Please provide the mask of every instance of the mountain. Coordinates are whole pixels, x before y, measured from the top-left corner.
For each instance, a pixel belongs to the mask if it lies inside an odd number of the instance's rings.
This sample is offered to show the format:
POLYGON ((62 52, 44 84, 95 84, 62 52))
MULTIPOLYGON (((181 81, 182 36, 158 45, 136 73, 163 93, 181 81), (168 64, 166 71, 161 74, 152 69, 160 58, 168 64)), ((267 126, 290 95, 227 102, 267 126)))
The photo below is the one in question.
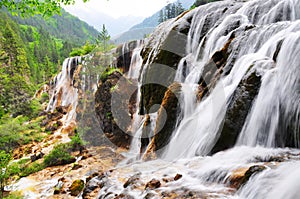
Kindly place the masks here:
POLYGON ((130 16, 125 16, 117 18, 114 18, 110 16, 103 13, 99 13, 98 11, 90 11, 83 9, 79 11, 77 9, 76 12, 74 7, 69 7, 67 8, 66 8, 68 12, 73 13, 77 12, 76 13, 77 16, 82 20, 93 26, 98 30, 101 31, 103 24, 105 24, 106 28, 107 28, 109 33, 112 37, 117 35, 123 32, 128 30, 129 28, 135 24, 140 23, 143 19, 142 17, 130 16))
POLYGON ((66 40, 78 43, 78 45, 82 45, 88 40, 92 42, 98 35, 98 31, 94 28, 78 18, 70 14, 63 9, 61 11, 61 16, 56 15, 45 20, 45 19, 40 16, 36 16, 28 18, 12 17, 15 22, 21 25, 26 25, 31 26, 42 29, 48 33, 52 36, 59 39, 66 40))
POLYGON ((58 71, 63 61, 69 54, 73 48, 81 46, 87 42, 85 41, 93 42, 99 32, 84 22, 62 10, 62 16, 56 15, 47 19, 37 16, 30 18, 13 17, 2 8, 0 11, 0 119, 2 114, 9 113, 15 116, 19 114, 31 114, 33 105, 30 102, 34 92, 40 84, 46 82, 58 71))
MULTIPOLYGON (((159 11, 155 13, 151 16, 145 19, 144 20, 144 21, 130 28, 130 30, 143 28, 156 27, 158 25, 159 15, 160 11, 159 11)), ((174 3, 179 2, 181 2, 183 7, 186 9, 189 9, 191 5, 195 2, 194 0, 190 0, 182 1, 179 0, 174 3)))
POLYGON ((126 32, 121 34, 117 36, 112 38, 112 41, 116 44, 120 44, 129 41, 135 40, 139 40, 144 38, 148 36, 155 28, 153 27, 146 27, 144 28, 138 28, 126 31, 126 32))
MULTIPOLYGON (((160 11, 158 11, 151 16, 145 19, 140 23, 133 26, 127 31, 125 32, 120 35, 113 37, 113 41, 114 41, 117 43, 121 43, 132 40, 143 39, 145 35, 147 35, 151 33, 158 24, 159 19, 159 15, 160 11)), ((183 7, 186 9, 188 9, 192 6, 195 1, 193 0, 179 1, 179 0, 174 3, 181 2, 183 7)))

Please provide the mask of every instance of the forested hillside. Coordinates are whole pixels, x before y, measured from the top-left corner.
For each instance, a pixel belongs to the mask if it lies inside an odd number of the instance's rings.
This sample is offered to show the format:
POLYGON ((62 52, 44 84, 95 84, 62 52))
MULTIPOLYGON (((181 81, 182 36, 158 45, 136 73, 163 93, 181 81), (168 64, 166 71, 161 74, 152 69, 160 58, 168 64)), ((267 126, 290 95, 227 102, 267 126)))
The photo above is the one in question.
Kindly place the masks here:
POLYGON ((30 99, 39 85, 49 80, 59 69, 63 61, 69 54, 73 48, 81 46, 88 42, 93 43, 98 33, 95 29, 73 16, 62 10, 62 16, 56 15, 50 18, 45 19, 41 16, 37 16, 29 18, 14 17, 2 9, 0 12, 0 86, 0 117, 5 113, 9 112, 16 115, 26 112, 31 112, 30 107, 30 99))

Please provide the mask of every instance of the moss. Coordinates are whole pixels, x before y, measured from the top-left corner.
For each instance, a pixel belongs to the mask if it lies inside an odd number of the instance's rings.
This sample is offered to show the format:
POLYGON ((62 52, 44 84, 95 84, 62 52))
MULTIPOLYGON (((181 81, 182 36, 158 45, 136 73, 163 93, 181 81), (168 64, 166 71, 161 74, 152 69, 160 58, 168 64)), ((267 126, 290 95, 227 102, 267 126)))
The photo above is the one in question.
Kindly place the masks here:
POLYGON ((120 69, 116 68, 108 68, 101 74, 100 79, 101 81, 105 81, 108 77, 109 76, 115 72, 120 72, 118 73, 122 74, 122 71, 120 69))
POLYGON ((76 196, 79 195, 82 190, 83 190, 84 186, 84 181, 82 180, 76 180, 72 182, 72 184, 69 189, 71 193, 72 196, 76 196))

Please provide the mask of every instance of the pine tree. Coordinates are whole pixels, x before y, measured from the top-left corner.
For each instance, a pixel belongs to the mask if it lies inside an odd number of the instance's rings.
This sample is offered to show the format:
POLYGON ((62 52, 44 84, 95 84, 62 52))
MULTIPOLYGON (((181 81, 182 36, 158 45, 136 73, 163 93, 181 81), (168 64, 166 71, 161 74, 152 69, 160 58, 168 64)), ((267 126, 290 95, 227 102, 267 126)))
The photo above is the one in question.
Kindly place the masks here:
POLYGON ((158 22, 159 24, 165 21, 164 11, 165 10, 161 9, 159 14, 159 18, 158 22))
POLYGON ((176 16, 177 16, 184 12, 185 9, 183 7, 181 2, 179 1, 178 0, 176 7, 176 16))
POLYGON ((102 29, 102 30, 98 36, 96 40, 97 45, 100 45, 98 46, 102 45, 103 47, 103 51, 106 52, 107 52, 108 44, 108 43, 110 39, 110 35, 109 35, 107 30, 105 26, 105 24, 103 24, 102 29))
POLYGON ((165 9, 165 13, 166 19, 168 19, 172 18, 171 15, 171 4, 167 4, 169 5, 166 5, 165 9))
POLYGON ((176 13, 177 8, 175 3, 174 2, 171 6, 170 14, 170 18, 173 18, 177 16, 177 11, 176 13))

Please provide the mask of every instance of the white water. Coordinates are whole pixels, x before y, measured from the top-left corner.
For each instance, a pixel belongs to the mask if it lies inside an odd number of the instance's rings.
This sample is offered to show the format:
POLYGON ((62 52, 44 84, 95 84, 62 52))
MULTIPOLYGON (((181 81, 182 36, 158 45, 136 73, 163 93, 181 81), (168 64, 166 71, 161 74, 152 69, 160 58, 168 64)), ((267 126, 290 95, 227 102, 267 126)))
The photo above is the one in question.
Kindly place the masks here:
POLYGON ((135 48, 132 53, 130 66, 129 70, 127 74, 127 77, 131 79, 138 79, 140 72, 143 60, 140 54, 143 47, 144 41, 142 40, 138 40, 135 48))
POLYGON ((73 86, 73 81, 74 81, 73 77, 78 65, 81 61, 81 57, 71 57, 73 58, 68 58, 64 60, 62 68, 62 72, 59 73, 50 84, 51 88, 51 96, 50 101, 46 110, 49 111, 54 111, 56 107, 61 106, 71 106, 71 109, 64 120, 65 121, 64 126, 68 126, 71 122, 75 122, 76 118, 76 109, 78 101, 78 89, 74 87, 73 86))
POLYGON ((152 193, 154 198, 163 198, 158 194, 164 192, 181 194, 178 198, 184 198, 185 193, 192 191, 204 194, 205 198, 216 198, 241 199, 246 198, 261 199, 265 198, 280 199, 295 199, 298 193, 298 188, 300 184, 297 180, 299 176, 297 169, 299 165, 299 150, 279 149, 268 149, 260 147, 248 147, 244 146, 234 148, 211 156, 182 159, 170 162, 165 160, 160 159, 148 162, 139 162, 129 165, 123 165, 118 167, 111 173, 107 173, 107 177, 102 181, 106 183, 99 193, 98 197, 109 198, 117 194, 127 194, 135 198, 144 198, 148 193, 152 193), (237 192, 229 186, 230 178, 240 169, 246 169, 256 165, 260 165, 265 167, 266 169, 250 178, 249 182, 237 192), (154 178, 162 183, 161 187, 153 191, 144 189, 145 183, 154 178), (124 181, 135 175, 139 176, 140 180, 125 188, 123 187, 124 181), (272 157, 280 157, 286 160, 286 162, 280 163, 272 162, 268 163, 260 162, 260 160, 267 160, 272 157), (163 179, 173 179, 176 174, 181 174, 182 178, 177 181, 163 182, 163 179), (120 179, 126 179, 121 182, 120 179))
MULTIPOLYGON (((296 119, 287 117, 287 123, 294 119, 296 126, 295 132, 299 132, 299 98, 297 93, 293 94, 299 82, 297 74, 299 45, 296 38, 300 36, 299 27, 299 21, 291 22, 273 22, 287 19, 295 21, 297 6, 300 2, 290 1, 274 1, 266 3, 259 1, 250 1, 242 5, 237 3, 234 9, 240 6, 236 13, 220 17, 219 12, 224 7, 208 5, 198 9, 193 18, 186 48, 187 55, 180 61, 175 80, 183 83, 182 95, 180 100, 183 118, 179 122, 180 124, 173 133, 171 141, 164 153, 163 157, 167 159, 182 157, 192 157, 196 155, 204 155, 208 154, 218 139, 228 105, 232 99, 231 97, 240 82, 249 71, 253 71, 262 76, 262 85, 256 103, 247 120, 244 129, 241 134, 238 143, 253 146, 258 144, 268 147, 275 147, 276 132, 280 125, 279 116, 279 100, 277 96, 280 89, 281 99, 295 116, 296 119), (203 72, 203 68, 214 52, 222 48, 234 32, 236 45, 232 47, 238 52, 230 54, 225 68, 230 64, 234 64, 229 74, 222 77, 214 88, 209 91, 209 95, 199 103, 196 103, 195 86, 203 72), (207 32, 203 40, 199 39, 199 35, 203 34, 203 24, 208 15, 219 24, 207 32), (272 59, 277 46, 284 39, 282 47, 275 63, 272 59), (246 33, 242 31, 252 23, 264 25, 246 33), (276 77, 276 70, 281 71, 283 77, 276 77), (214 9, 215 13, 207 14, 206 10, 214 9), (183 74, 183 67, 187 67, 187 74, 183 74), (290 101, 287 96, 293 96, 290 101), (291 13, 285 12, 289 8, 291 13), (289 41, 291 36, 295 40, 289 41), (289 64, 294 66, 286 68, 289 64), (276 110, 271 106, 277 106, 276 110), (262 19, 257 21, 256 17, 262 19), (231 59, 236 60, 231 63, 231 59)), ((298 141, 298 135, 294 133, 293 138, 298 141)), ((223 5, 229 5, 225 1, 223 5)), ((204 79, 208 84, 209 80, 204 79)), ((281 147, 286 146, 281 143, 281 147)))
MULTIPOLYGON (((135 173, 141 173, 141 178, 145 183, 153 178, 158 178, 161 182, 163 177, 173 177, 178 173, 183 175, 182 179, 168 183, 157 190, 161 192, 172 192, 190 190, 196 191, 206 194, 207 198, 254 199, 293 199, 299 197, 299 151, 287 148, 275 148, 287 146, 285 136, 293 143, 287 143, 299 147, 300 107, 299 85, 300 41, 300 0, 253 0, 248 2, 238 1, 226 1, 206 5, 192 11, 181 19, 169 21, 157 28, 155 39, 148 41, 152 47, 147 58, 144 58, 146 64, 142 66, 143 61, 141 57, 142 43, 134 50, 128 77, 134 79, 140 78, 140 82, 145 69, 153 62, 163 42, 173 28, 189 17, 193 16, 190 29, 187 37, 186 54, 179 63, 175 81, 182 83, 182 94, 179 100, 182 109, 170 142, 164 150, 162 158, 151 162, 139 162, 128 165, 121 164, 109 177, 109 182, 100 191, 99 198, 112 192, 111 199, 116 194, 127 193, 137 198, 144 198, 149 191, 139 190, 123 187, 124 182, 119 179, 127 179, 135 173), (254 72, 262 78, 260 89, 237 141, 237 146, 229 150, 220 152, 211 156, 207 156, 215 145, 220 135, 227 109, 240 82, 254 72), (198 103, 196 96, 198 82, 203 73, 206 64, 214 53, 223 48, 232 34, 236 34, 231 46, 231 52, 224 68, 228 74, 221 76, 214 87, 210 88, 208 95, 198 103), (248 168, 254 165, 264 165, 267 169, 253 176, 239 191, 229 187, 228 180, 237 169, 248 168), (272 157, 279 157, 285 159, 282 163, 272 161, 266 164, 263 160, 272 157), (283 42, 276 60, 272 60, 277 47, 282 40, 283 42), (286 131, 291 128, 291 132, 286 131)), ((53 112, 58 102, 56 95, 62 90, 62 106, 71 104, 74 111, 68 116, 71 120, 75 119, 78 94, 76 89, 72 87, 72 78, 70 74, 71 62, 75 58, 71 58, 64 61, 63 71, 55 78, 54 91, 48 110, 53 112)), ((136 112, 131 130, 135 132, 127 160, 138 160, 141 156, 141 141, 145 119, 136 112)), ((157 114, 150 114, 152 132, 155 128, 155 122, 157 114)), ((137 105, 141 100, 140 92, 137 93, 137 105)), ((128 46, 123 45, 123 52, 127 51, 128 46)), ((156 192, 152 192, 156 198, 161 198, 156 192)), ((175 52, 177 49, 166 49, 175 52)), ((209 83, 209 79, 203 79, 209 83)))
MULTIPOLYGON (((212 193, 208 198, 233 198, 268 199, 299 198, 299 182, 300 173, 296 170, 299 165, 299 151, 283 148, 287 146, 300 147, 299 135, 300 129, 300 97, 299 93, 300 73, 300 0, 252 0, 250 1, 225 1, 203 6, 192 11, 177 21, 163 24, 166 28, 162 30, 162 24, 155 33, 157 39, 148 41, 145 45, 152 48, 141 73, 145 73, 145 68, 154 61, 150 59, 156 56, 162 42, 171 29, 192 16, 191 26, 186 41, 186 54, 178 64, 178 69, 174 80, 182 84, 182 92, 179 102, 181 106, 181 112, 170 142, 164 149, 161 159, 151 162, 131 164, 134 172, 141 172, 141 179, 149 179, 151 175, 159 178, 165 175, 180 173, 184 176, 182 181, 173 183, 159 189, 167 191, 185 190, 183 188, 212 193), (253 73, 261 78, 261 84, 240 134, 233 149, 215 154, 211 157, 207 156, 218 141, 228 107, 237 88, 241 81, 246 79, 253 73), (205 66, 215 52, 223 48, 234 33, 234 38, 229 46, 230 53, 224 68, 224 72, 214 87, 210 88, 209 93, 198 103, 196 95, 199 80, 202 75, 205 66), (267 169, 262 172, 251 177, 248 183, 236 192, 232 191, 228 186, 228 178, 236 169, 247 168, 254 165, 266 165, 267 169), (266 159, 273 156, 284 156, 285 163, 273 163, 256 162, 255 158, 266 159), (286 158, 292 153, 293 158, 286 158)), ((140 146, 139 139, 134 139, 131 146, 132 152, 140 152, 140 146)), ((144 197, 143 193, 131 192, 137 198, 144 197)), ((121 186, 116 185, 112 190, 124 191, 121 186)), ((203 77, 207 84, 211 81, 203 77)), ((136 134, 141 134, 140 128, 136 134)))

